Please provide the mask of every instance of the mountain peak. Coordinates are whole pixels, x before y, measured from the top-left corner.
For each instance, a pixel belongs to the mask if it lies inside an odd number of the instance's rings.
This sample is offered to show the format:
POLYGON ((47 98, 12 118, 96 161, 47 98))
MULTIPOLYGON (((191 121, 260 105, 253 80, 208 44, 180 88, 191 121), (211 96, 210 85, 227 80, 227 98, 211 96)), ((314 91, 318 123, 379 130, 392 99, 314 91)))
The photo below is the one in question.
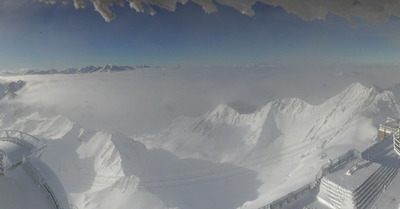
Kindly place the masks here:
POLYGON ((357 93, 367 92, 371 92, 375 91, 378 92, 379 90, 376 86, 372 85, 367 86, 362 84, 358 82, 357 82, 350 84, 350 86, 345 90, 351 91, 356 93, 359 92, 357 93))
POLYGON ((225 123, 229 123, 235 120, 239 115, 239 113, 235 110, 226 104, 219 104, 216 108, 207 114, 206 113, 205 120, 215 122, 225 123))
POLYGON ((211 111, 202 116, 173 122, 171 126, 164 130, 158 135, 148 137, 174 152, 181 152, 188 155, 195 150, 194 156, 201 156, 207 159, 219 160, 223 161, 227 160, 240 161, 256 149, 256 155, 267 151, 274 152, 274 146, 279 147, 282 143, 289 144, 294 144, 306 142, 317 142, 322 146, 326 146, 331 141, 340 137, 344 130, 348 130, 348 124, 355 123, 359 120, 365 120, 365 126, 370 126, 375 120, 378 113, 387 116, 395 114, 397 110, 391 99, 386 99, 389 94, 379 91, 373 87, 368 87, 358 83, 354 83, 340 93, 319 105, 312 105, 298 98, 286 98, 270 102, 253 113, 241 114, 227 104, 221 104, 211 111), (217 146, 221 153, 213 153, 217 146))
POLYGON ((210 112, 215 113, 221 114, 224 113, 238 113, 235 110, 228 105, 224 103, 217 105, 217 107, 212 111, 210 112))

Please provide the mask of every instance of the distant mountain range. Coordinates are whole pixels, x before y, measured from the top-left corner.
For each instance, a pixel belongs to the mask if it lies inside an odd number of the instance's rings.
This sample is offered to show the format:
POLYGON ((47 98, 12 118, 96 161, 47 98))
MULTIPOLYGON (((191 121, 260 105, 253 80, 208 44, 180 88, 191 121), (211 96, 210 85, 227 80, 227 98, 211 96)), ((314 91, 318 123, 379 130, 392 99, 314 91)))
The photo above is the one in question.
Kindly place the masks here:
POLYGON ((68 68, 64 70, 49 69, 49 70, 32 69, 25 72, 25 74, 30 75, 36 75, 57 74, 82 74, 98 72, 116 72, 129 71, 133 70, 142 69, 153 68, 153 67, 145 65, 130 66, 126 66, 112 65, 108 64, 104 66, 96 66, 90 65, 85 67, 79 68, 68 68))

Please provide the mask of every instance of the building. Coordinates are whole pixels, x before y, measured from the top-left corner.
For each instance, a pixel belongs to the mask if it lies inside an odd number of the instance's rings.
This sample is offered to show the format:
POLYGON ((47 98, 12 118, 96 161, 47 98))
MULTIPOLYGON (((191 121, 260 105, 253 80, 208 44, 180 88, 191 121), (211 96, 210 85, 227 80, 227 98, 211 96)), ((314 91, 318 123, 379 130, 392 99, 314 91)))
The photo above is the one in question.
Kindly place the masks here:
POLYGON ((398 173, 398 169, 384 166, 366 160, 356 159, 355 160, 347 164, 344 168, 330 174, 321 179, 320 190, 317 196, 318 200, 331 208, 371 208, 378 198, 386 189, 391 183, 398 173))
POLYGON ((378 139, 381 140, 385 139, 388 136, 395 133, 395 132, 399 130, 399 119, 395 119, 390 117, 387 117, 387 119, 385 123, 381 124, 380 125, 378 129, 378 139))
POLYGON ((392 135, 393 135, 393 148, 397 155, 400 156, 400 119, 396 119, 388 117, 385 123, 381 124, 380 125, 378 131, 378 139, 380 140, 384 140, 387 136, 392 135))

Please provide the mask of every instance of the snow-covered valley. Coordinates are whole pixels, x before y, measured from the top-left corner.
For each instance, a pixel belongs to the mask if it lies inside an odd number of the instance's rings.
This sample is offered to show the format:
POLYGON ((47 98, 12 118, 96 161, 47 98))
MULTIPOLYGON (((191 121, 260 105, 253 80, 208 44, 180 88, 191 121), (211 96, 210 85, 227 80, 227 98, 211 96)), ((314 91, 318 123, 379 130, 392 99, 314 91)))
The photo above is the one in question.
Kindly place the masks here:
MULTIPOLYGON (((362 84, 353 81, 360 78, 337 78, 338 81, 326 81, 327 89, 315 89, 320 83, 288 84, 285 89, 278 85, 280 77, 268 75, 243 76, 249 73, 238 72, 236 76, 228 76, 220 72, 215 72, 212 78, 204 78, 195 73, 168 71, 152 72, 133 72, 73 75, 12 76, 2 78, 2 89, 11 81, 24 80, 27 84, 12 97, 6 96, 0 101, 0 129, 20 130, 43 139, 47 145, 40 158, 50 167, 60 180, 71 203, 78 208, 191 208, 195 209, 214 208, 257 208, 265 205, 310 181, 318 171, 321 165, 353 148, 363 150, 371 144, 377 135, 376 128, 388 116, 398 115, 400 109, 395 95, 399 93, 396 86, 383 90, 370 84, 364 79, 362 84), (158 80, 157 85, 151 86, 145 81, 158 80), (248 86, 240 84, 251 80, 255 82, 248 86), (180 89, 180 85, 189 85, 188 89, 180 89), (278 90, 271 90, 270 86, 276 86, 278 90), (185 83, 188 77, 192 84, 185 83), (253 95, 245 94, 254 91, 253 95)), ((0 184, 0 191, 7 191, 7 184, 0 184)))

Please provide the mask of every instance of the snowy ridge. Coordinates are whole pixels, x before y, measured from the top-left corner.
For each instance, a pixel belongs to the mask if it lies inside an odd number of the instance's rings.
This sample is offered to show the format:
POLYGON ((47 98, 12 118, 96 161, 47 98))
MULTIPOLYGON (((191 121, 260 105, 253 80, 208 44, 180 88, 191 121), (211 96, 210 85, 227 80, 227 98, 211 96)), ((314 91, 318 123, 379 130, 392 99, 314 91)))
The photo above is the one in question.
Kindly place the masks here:
POLYGON ((166 208, 170 207, 199 209, 206 208, 255 208, 264 205, 313 178, 322 164, 328 159, 343 154, 343 150, 355 148, 361 150, 369 145, 376 134, 374 126, 386 117, 398 114, 399 110, 394 93, 356 83, 320 105, 312 105, 298 98, 286 98, 270 102, 252 113, 242 114, 225 104, 221 104, 211 111, 199 117, 179 117, 166 128, 157 134, 130 138, 122 134, 110 133, 106 130, 90 130, 73 121, 46 108, 27 105, 22 99, 16 100, 5 98, 0 101, 0 128, 20 130, 47 140, 47 146, 41 158, 54 172, 60 180, 73 204, 80 208, 166 208))
POLYGON ((232 165, 217 164, 200 160, 182 160, 168 152, 161 150, 148 150, 143 144, 121 134, 112 134, 103 130, 95 131, 89 130, 63 116, 53 114, 43 110, 33 112, 29 107, 22 108, 15 104, 9 107, 7 103, 3 103, 3 109, 10 108, 0 118, 2 127, 27 131, 47 140, 47 146, 41 158, 54 172, 60 180, 72 203, 79 208, 165 208, 169 207, 188 208, 211 208, 215 206, 219 208, 235 208, 240 206, 243 202, 256 197, 256 185, 259 184, 255 177, 255 172, 232 165), (225 198, 234 197, 232 201, 224 202, 216 202, 221 196, 225 198), (197 196, 207 194, 208 203, 200 200, 197 196), (193 196, 182 199, 188 190, 193 196), (232 191, 221 195, 227 187, 232 191), (228 180, 229 186, 224 186, 228 180), (244 183, 248 187, 243 189, 244 183), (204 192, 210 190, 214 192, 204 192))
MULTIPOLYGON (((136 191, 140 181, 135 175, 129 174, 125 174, 120 153, 114 143, 116 137, 104 131, 94 131, 86 130, 76 123, 72 122, 67 118, 59 115, 52 115, 51 113, 33 112, 27 107, 21 108, 17 106, 10 107, 7 103, 2 103, 2 110, 10 110, 0 115, 1 127, 5 129, 23 130, 41 138, 47 139, 46 144, 48 145, 41 157, 44 162, 53 170, 60 180, 68 194, 78 193, 73 198, 73 203, 82 209, 84 203, 86 208, 97 208, 96 206, 90 207, 91 201, 84 199, 84 194, 91 193, 94 199, 96 193, 102 191, 117 190, 122 192, 128 189, 136 191), (63 156, 58 158, 54 156, 63 156)), ((120 202, 122 208, 126 208, 128 203, 120 202)), ((126 137, 125 140, 132 140, 126 137)))
POLYGON ((270 102, 253 113, 247 114, 241 114, 223 103, 205 115, 195 118, 182 117, 172 122, 170 126, 157 134, 134 138, 143 142, 147 147, 166 149, 182 158, 194 158, 208 160, 215 162, 227 162, 260 172, 257 178, 262 179, 263 184, 258 190, 262 195, 255 201, 244 204, 242 208, 255 208, 272 201, 285 193, 285 188, 295 188, 311 180, 310 176, 314 175, 327 158, 334 158, 342 154, 343 149, 365 149, 376 136, 376 125, 388 116, 399 114, 399 107, 393 92, 370 87, 357 83, 351 85, 342 92, 319 105, 312 105, 298 98, 287 98, 270 102), (271 173, 270 169, 279 170, 279 173, 288 173, 287 177, 271 173))
POLYGON ((95 66, 91 65, 80 68, 68 68, 64 70, 58 70, 54 69, 46 70, 32 69, 25 72, 26 75, 38 75, 57 74, 83 74, 99 72, 115 72, 130 71, 140 69, 144 69, 151 68, 151 67, 146 65, 126 66, 122 66, 116 65, 108 64, 104 66, 95 66))
MULTIPOLYGON (((212 159, 216 157, 220 154, 229 152, 237 158, 242 158, 245 153, 236 152, 240 146, 255 146, 254 142, 259 136, 262 130, 262 126, 266 118, 268 111, 260 111, 259 113, 249 114, 240 114, 228 106, 223 104, 218 106, 216 109, 210 112, 203 117, 193 119, 182 117, 174 121, 169 128, 163 131, 154 137, 160 140, 154 140, 151 142, 156 142, 155 147, 158 144, 166 144, 172 150, 178 149, 178 147, 184 147, 188 150, 182 149, 180 150, 188 152, 184 155, 191 153, 199 154, 199 158, 212 159), (210 149, 207 153, 198 153, 199 147, 210 149), (186 138, 191 140, 192 144, 189 146, 184 141, 186 138), (175 141, 178 145, 176 146, 173 144, 175 141), (178 130, 184 130, 182 132, 178 130)), ((221 158, 221 162, 234 160, 230 157, 223 160, 224 156, 218 156, 221 158)))
POLYGON ((317 141, 321 148, 325 147, 328 143, 360 120, 366 117, 371 118, 379 113, 383 113, 382 117, 399 112, 393 93, 386 91, 380 92, 373 87, 367 87, 357 83, 352 85, 336 96, 317 106, 311 105, 297 98, 288 98, 271 102, 252 114, 240 114, 225 104, 219 105, 212 111, 198 118, 180 118, 174 121, 169 127, 158 134, 140 139, 150 147, 164 148, 174 152, 181 156, 190 156, 220 162, 244 161, 248 157, 255 157, 276 144, 287 146, 317 141))

